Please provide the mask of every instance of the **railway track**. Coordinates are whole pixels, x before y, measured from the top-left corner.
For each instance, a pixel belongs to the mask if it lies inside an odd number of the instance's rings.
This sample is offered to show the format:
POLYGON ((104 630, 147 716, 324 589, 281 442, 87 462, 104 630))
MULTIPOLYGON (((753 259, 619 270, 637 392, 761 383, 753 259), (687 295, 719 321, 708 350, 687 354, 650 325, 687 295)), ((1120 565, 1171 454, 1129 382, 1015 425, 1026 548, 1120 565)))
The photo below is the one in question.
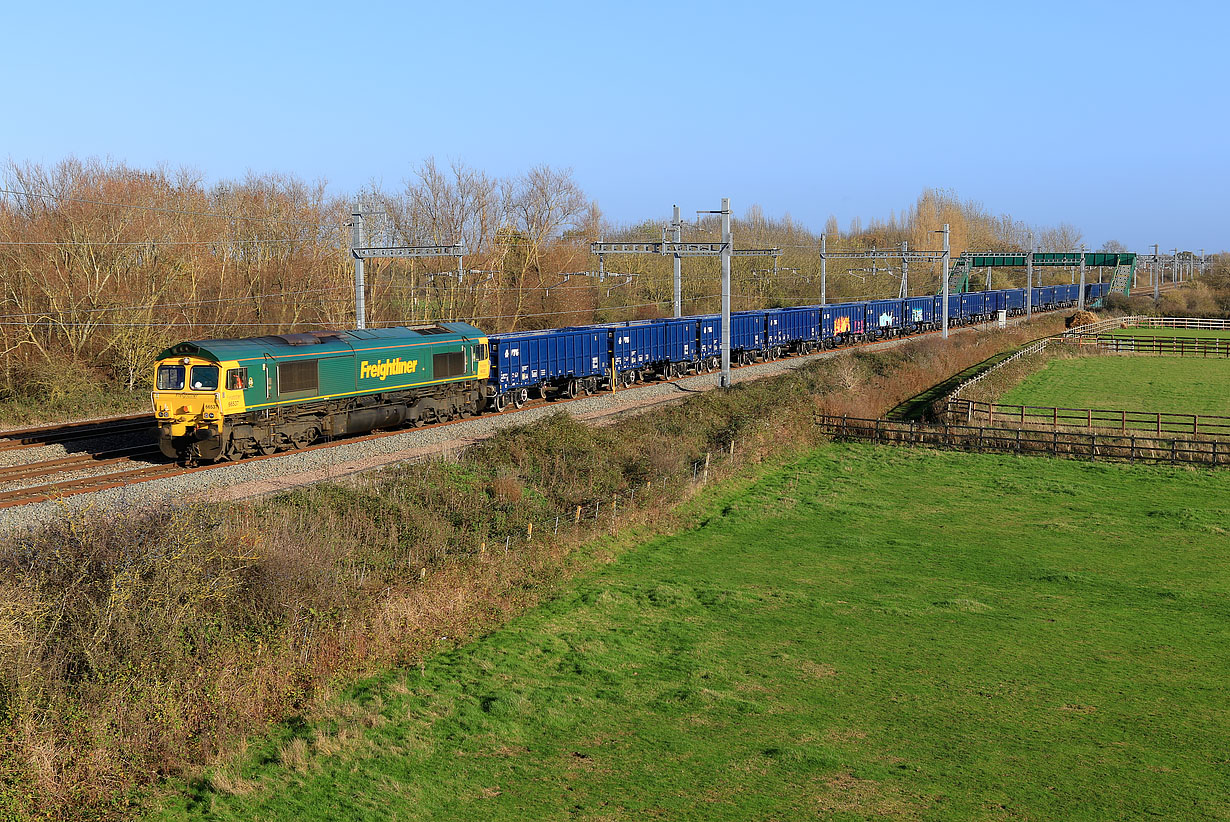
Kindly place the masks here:
POLYGON ((149 414, 138 414, 74 423, 22 429, 0 432, 0 452, 23 449, 90 439, 118 434, 131 433, 153 426, 149 414))

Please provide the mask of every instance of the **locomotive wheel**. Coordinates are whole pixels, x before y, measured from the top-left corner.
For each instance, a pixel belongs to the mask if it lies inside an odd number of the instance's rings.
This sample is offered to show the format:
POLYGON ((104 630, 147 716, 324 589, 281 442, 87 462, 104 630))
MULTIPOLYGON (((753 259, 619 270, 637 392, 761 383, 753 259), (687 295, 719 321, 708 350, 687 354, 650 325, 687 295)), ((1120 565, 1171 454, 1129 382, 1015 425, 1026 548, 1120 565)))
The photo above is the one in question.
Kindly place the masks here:
POLYGON ((242 449, 238 447, 232 437, 228 439, 225 449, 219 461, 238 461, 243 458, 243 453, 242 449))

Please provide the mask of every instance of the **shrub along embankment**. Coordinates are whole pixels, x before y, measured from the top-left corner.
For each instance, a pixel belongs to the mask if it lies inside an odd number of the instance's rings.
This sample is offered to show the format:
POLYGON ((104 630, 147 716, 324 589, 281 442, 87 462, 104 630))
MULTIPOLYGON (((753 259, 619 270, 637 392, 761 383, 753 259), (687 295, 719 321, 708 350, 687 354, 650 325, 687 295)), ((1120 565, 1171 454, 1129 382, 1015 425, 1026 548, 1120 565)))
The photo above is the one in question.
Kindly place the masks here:
POLYGON ((244 738, 276 721, 310 713, 344 683, 387 666, 404 665, 491 629, 551 592, 561 579, 601 558, 576 549, 597 533, 637 522, 651 530, 671 528, 673 506, 693 491, 709 462, 712 480, 734 470, 735 464, 794 453, 820 441, 813 418, 818 411, 874 417, 943 376, 1053 330, 1061 320, 1055 316, 1025 329, 955 335, 947 344, 934 337, 878 352, 855 351, 810 363, 789 374, 695 396, 682 403, 591 429, 562 414, 530 426, 507 430, 456 457, 374 473, 355 482, 308 487, 254 505, 177 505, 154 511, 68 514, 37 532, 4 538, 0 558, 0 818, 121 818, 133 812, 138 789, 167 776, 191 776, 202 765, 233 754, 244 738))

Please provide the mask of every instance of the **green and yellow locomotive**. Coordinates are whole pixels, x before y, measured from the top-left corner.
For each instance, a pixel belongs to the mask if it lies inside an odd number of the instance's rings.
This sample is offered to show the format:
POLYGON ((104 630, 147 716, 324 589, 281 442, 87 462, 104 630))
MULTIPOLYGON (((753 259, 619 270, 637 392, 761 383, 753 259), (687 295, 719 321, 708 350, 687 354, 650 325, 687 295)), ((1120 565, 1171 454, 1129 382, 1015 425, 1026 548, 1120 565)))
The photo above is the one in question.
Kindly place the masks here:
POLYGON ((429 326, 298 333, 254 338, 183 342, 161 353, 155 368, 153 408, 159 431, 159 447, 164 454, 188 464, 262 454, 309 445, 322 439, 408 424, 420 425, 478 413, 486 401, 482 389, 489 376, 488 341, 483 331, 465 323, 442 323, 429 326))

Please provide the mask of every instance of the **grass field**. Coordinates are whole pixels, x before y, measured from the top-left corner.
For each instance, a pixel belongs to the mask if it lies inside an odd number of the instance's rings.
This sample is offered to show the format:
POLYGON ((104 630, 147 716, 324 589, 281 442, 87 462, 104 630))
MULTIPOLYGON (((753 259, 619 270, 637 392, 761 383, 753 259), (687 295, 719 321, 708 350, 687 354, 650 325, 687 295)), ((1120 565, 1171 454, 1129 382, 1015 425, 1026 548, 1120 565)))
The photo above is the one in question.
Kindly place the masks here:
POLYGON ((844 445, 832 446, 692 502, 696 527, 613 554, 551 601, 482 640, 438 653, 420 669, 395 672, 352 689, 321 724, 294 723, 250 751, 245 761, 189 788, 157 819, 268 820, 781 819, 1225 819, 1230 813, 1230 704, 1227 695, 1230 474, 844 445))
POLYGON ((1054 359, 998 398, 997 403, 1051 407, 1116 409, 1218 415, 1230 415, 1230 360, 1222 359, 1139 356, 1089 356, 1054 359))
POLYGON ((1103 333, 1107 335, 1129 337, 1188 338, 1213 338, 1230 339, 1230 329, 1217 330, 1211 329, 1195 329, 1173 328, 1132 327, 1112 329, 1103 333))

